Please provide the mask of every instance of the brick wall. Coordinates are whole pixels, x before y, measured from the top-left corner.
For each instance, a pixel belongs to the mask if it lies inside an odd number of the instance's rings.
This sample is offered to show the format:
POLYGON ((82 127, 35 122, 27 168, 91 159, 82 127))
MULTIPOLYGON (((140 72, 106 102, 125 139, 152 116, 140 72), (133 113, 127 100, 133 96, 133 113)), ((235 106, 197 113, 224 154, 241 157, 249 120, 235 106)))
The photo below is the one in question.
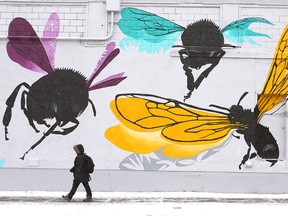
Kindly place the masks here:
POLYGON ((60 37, 82 37, 85 35, 87 20, 87 5, 85 4, 74 5, 64 4, 57 4, 52 6, 48 4, 40 4, 36 2, 33 4, 16 4, 7 2, 6 4, 0 2, 0 36, 7 36, 8 25, 13 18, 17 17, 21 17, 27 19, 38 33, 42 32, 49 16, 51 12, 56 12, 59 14, 61 21, 60 37))
MULTIPOLYGON (((136 7, 156 14, 183 26, 187 26, 188 24, 201 19, 211 19, 222 28, 234 20, 253 16, 266 18, 276 26, 272 27, 264 24, 253 24, 253 29, 260 32, 264 32, 270 35, 273 39, 262 38, 258 38, 262 45, 262 49, 269 49, 273 48, 284 27, 288 21, 288 4, 278 5, 277 1, 273 3, 269 2, 250 2, 250 4, 240 3, 228 4, 224 1, 206 3, 207 1, 200 3, 196 1, 177 1, 173 2, 161 1, 158 3, 144 3, 147 1, 122 1, 121 7, 136 7)), ((6 37, 8 26, 11 20, 16 17, 22 17, 27 19, 33 26, 37 32, 41 34, 48 18, 51 12, 56 12, 59 14, 61 21, 60 37, 79 37, 92 36, 96 34, 105 35, 107 32, 111 23, 107 23, 107 18, 101 15, 106 14, 104 1, 95 1, 96 6, 92 6, 92 3, 88 1, 65 1, 67 2, 56 1, 53 5, 48 1, 31 1, 25 2, 5 1, 0 3, 0 37, 6 37), (99 6, 102 12, 98 16, 98 12, 90 9, 99 6)), ((114 23, 115 27, 113 38, 117 43, 124 36, 117 27, 117 21, 120 16, 117 11, 115 17, 116 23, 114 23)), ((243 48, 251 48, 250 44, 243 44, 243 48)))

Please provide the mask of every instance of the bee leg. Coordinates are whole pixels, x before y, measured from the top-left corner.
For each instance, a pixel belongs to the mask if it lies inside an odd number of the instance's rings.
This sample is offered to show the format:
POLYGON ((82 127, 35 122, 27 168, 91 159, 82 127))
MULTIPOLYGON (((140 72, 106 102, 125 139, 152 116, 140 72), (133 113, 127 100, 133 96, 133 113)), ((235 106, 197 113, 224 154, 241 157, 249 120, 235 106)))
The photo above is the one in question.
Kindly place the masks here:
POLYGON ((27 91, 23 91, 22 93, 21 100, 21 108, 23 111, 25 115, 29 122, 30 126, 34 129, 36 133, 39 133, 40 132, 36 127, 34 123, 34 121, 30 114, 30 113, 25 107, 26 101, 26 97, 24 96, 29 94, 28 93, 27 91))
POLYGON ((240 139, 240 136, 235 136, 237 135, 232 134, 232 136, 238 139, 240 139))
POLYGON ((240 164, 239 165, 239 170, 241 170, 241 166, 245 164, 249 158, 250 154, 251 148, 248 148, 248 150, 246 154, 244 155, 242 160, 240 164))
MULTIPOLYGON (((75 130, 78 126, 79 125, 79 121, 76 119, 69 121, 76 124, 75 125, 68 128, 63 128, 62 127, 63 131, 54 131, 50 133, 54 134, 66 135, 68 134, 75 130)), ((61 127, 66 125, 68 122, 67 122, 63 124, 61 124, 61 127)))
POLYGON ((30 85, 26 84, 28 83, 22 82, 24 83, 19 84, 14 90, 11 95, 10 95, 6 101, 6 110, 4 114, 2 122, 5 128, 5 140, 9 140, 8 137, 8 127, 11 120, 12 114, 12 109, 14 106, 15 101, 19 91, 22 86, 27 87, 25 88, 30 89, 30 85))
POLYGON ((194 83, 195 85, 194 81, 194 77, 192 72, 192 68, 191 70, 188 66, 184 65, 183 68, 185 72, 185 74, 187 78, 187 88, 189 91, 185 97, 184 95, 184 102, 191 97, 192 93, 193 92, 195 88, 194 83))
MULTIPOLYGON (((249 138, 245 136, 244 137, 245 141, 248 146, 248 149, 246 154, 244 155, 242 160, 239 166, 239 170, 241 170, 241 166, 245 164, 248 160, 250 157, 251 145, 250 138, 249 138)), ((253 153, 252 155, 254 156, 253 153)))
POLYGON ((39 124, 43 124, 47 127, 49 128, 51 125, 49 124, 43 119, 44 120, 38 120, 37 123, 39 124))
POLYGON ((6 126, 4 129, 5 136, 5 140, 9 140, 8 135, 8 128, 6 126))
POLYGON ((187 94, 188 95, 184 96, 184 102, 191 97, 193 91, 190 90, 187 94))
POLYGON ((94 116, 96 116, 96 109, 93 103, 89 98, 88 101, 90 104, 91 104, 94 116))
POLYGON ((22 160, 24 160, 25 157, 29 152, 30 151, 32 150, 37 146, 49 135, 50 135, 59 124, 59 122, 56 122, 56 123, 52 125, 46 133, 44 133, 42 137, 33 145, 26 151, 22 157, 19 158, 22 160))
POLYGON ((205 78, 207 78, 210 73, 219 63, 221 59, 225 54, 226 52, 220 49, 220 51, 218 52, 216 52, 216 56, 211 56, 211 61, 212 59, 211 64, 212 62, 211 66, 201 73, 200 75, 195 82, 195 88, 197 89, 200 85, 204 79, 205 78))
POLYGON ((250 156, 250 159, 252 159, 256 157, 257 155, 258 154, 254 152, 254 154, 253 152, 250 156))

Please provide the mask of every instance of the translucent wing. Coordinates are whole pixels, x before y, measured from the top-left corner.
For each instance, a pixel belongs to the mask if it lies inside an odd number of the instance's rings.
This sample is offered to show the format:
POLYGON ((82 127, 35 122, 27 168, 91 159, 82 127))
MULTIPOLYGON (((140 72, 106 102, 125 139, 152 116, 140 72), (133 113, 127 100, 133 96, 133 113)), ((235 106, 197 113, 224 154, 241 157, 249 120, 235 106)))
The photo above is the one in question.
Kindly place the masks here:
POLYGON ((273 25, 272 23, 267 20, 263 18, 255 17, 249 17, 251 18, 246 18, 238 20, 235 21, 229 24, 221 30, 221 32, 225 38, 226 38, 233 43, 240 44, 241 44, 246 41, 251 42, 249 43, 254 44, 261 45, 251 38, 256 36, 261 37, 265 37, 269 38, 271 37, 266 34, 260 33, 259 32, 255 32, 250 29, 249 28, 250 25, 254 23, 263 23, 271 25, 273 25))
POLYGON ((145 51, 150 53, 168 50, 174 45, 179 36, 185 29, 185 28, 179 25, 157 15, 152 13, 134 8, 123 8, 121 11, 122 18, 119 20, 118 25, 121 31, 128 37, 123 39, 120 43, 121 47, 125 49, 125 47, 133 45, 138 47, 139 51, 145 51))
POLYGON ((120 148, 136 153, 143 154, 153 152, 163 148, 163 154, 170 157, 184 158, 194 156, 208 149, 214 148, 222 144, 231 134, 233 129, 237 129, 239 125, 230 123, 227 115, 221 113, 217 113, 211 110, 203 109, 188 105, 181 102, 152 95, 134 94, 117 95, 115 100, 111 102, 111 108, 114 114, 122 124, 116 126, 108 129, 105 134, 108 140, 120 148))
POLYGON ((43 36, 41 40, 44 48, 49 59, 50 64, 54 69, 55 67, 55 60, 56 42, 56 38, 58 37, 60 30, 60 19, 57 13, 53 12, 55 13, 52 13, 48 19, 48 20, 44 29, 43 36))
POLYGON ((271 110, 280 104, 285 99, 288 92, 288 78, 287 74, 288 60, 288 24, 283 31, 278 43, 270 68, 267 78, 262 91, 258 98, 257 104, 258 112, 258 119, 260 119, 264 113, 271 110))
POLYGON ((103 53, 101 58, 97 63, 96 67, 91 75, 86 82, 86 86, 88 87, 89 91, 98 89, 117 85, 127 77, 123 77, 124 73, 120 73, 112 75, 101 81, 96 83, 96 84, 91 85, 93 81, 109 63, 120 53, 120 51, 116 46, 114 42, 110 42, 106 47, 105 51, 103 53))
POLYGON ((8 33, 8 37, 9 41, 7 44, 7 52, 11 60, 19 64, 23 67, 33 71, 50 73, 54 71, 52 65, 51 67, 50 62, 46 52, 39 38, 33 28, 28 21, 22 18, 16 18, 11 21, 9 26, 8 33))
POLYGON ((95 84, 94 84, 89 87, 89 91, 103 88, 114 86, 118 85, 120 82, 127 78, 127 77, 122 75, 124 75, 124 72, 116 74, 115 74, 108 77, 100 81, 95 84))

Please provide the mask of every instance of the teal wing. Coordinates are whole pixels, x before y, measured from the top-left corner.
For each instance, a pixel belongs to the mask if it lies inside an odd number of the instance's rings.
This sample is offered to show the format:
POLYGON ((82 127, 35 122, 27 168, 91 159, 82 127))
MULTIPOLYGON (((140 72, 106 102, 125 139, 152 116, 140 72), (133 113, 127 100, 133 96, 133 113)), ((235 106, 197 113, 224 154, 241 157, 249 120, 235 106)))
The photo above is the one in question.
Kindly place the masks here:
POLYGON ((254 30, 249 29, 250 25, 254 23, 262 23, 270 25, 274 25, 273 24, 267 20, 263 18, 255 17, 248 17, 250 18, 246 18, 234 21, 222 29, 221 32, 225 38, 232 42, 232 43, 241 44, 246 41, 247 41, 252 44, 261 45, 251 38, 253 37, 263 37, 270 38, 270 36, 266 34, 252 31, 254 30))
POLYGON ((166 19, 149 12, 134 8, 123 8, 121 11, 121 18, 118 23, 120 29, 127 37, 120 42, 120 46, 122 49, 128 46, 134 46, 138 47, 139 51, 145 51, 151 53, 156 52, 165 51, 169 49, 174 45, 177 40, 179 36, 185 29, 185 28, 177 24, 166 19))
POLYGON ((0 159, 0 168, 3 167, 6 161, 5 159, 1 158, 0 159))

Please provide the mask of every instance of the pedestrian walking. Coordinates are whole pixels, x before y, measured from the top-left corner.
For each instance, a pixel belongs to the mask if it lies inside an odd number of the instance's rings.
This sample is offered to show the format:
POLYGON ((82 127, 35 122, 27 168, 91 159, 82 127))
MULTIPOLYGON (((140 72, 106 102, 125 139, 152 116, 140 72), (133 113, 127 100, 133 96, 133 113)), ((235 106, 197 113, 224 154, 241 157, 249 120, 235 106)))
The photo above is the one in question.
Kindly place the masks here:
POLYGON ((91 189, 89 185, 89 181, 91 180, 90 173, 92 173, 94 169, 94 165, 93 160, 89 156, 84 153, 84 148, 82 144, 77 144, 79 145, 74 145, 73 148, 75 151, 77 155, 74 161, 74 165, 70 170, 73 174, 74 178, 72 187, 70 191, 67 195, 62 196, 65 200, 70 201, 75 193, 76 193, 78 186, 82 183, 86 191, 86 197, 87 198, 82 201, 87 202, 92 201, 92 194, 91 189))

